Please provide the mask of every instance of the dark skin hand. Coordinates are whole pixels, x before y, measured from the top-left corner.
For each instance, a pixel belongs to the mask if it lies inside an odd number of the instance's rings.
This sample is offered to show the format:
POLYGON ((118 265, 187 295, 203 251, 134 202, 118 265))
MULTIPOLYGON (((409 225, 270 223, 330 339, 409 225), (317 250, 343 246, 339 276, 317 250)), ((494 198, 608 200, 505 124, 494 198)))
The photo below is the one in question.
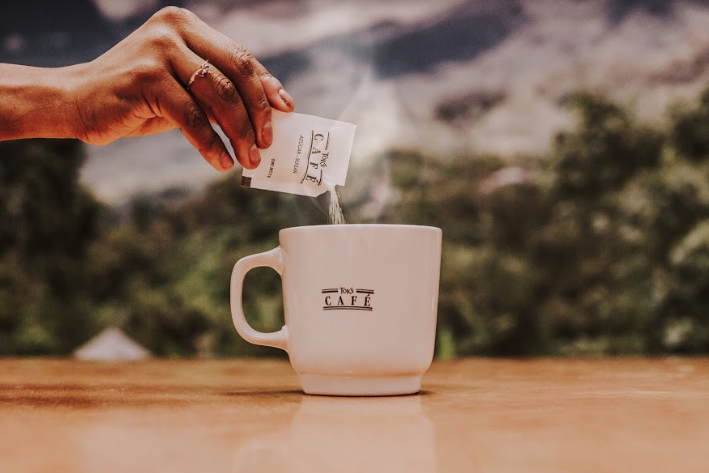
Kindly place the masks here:
POLYGON ((120 138, 150 135, 177 128, 215 169, 226 172, 233 167, 233 160, 211 123, 218 124, 230 141, 240 164, 249 170, 257 167, 260 161, 259 149, 269 148, 273 140, 271 108, 292 113, 295 104, 279 82, 241 45, 210 27, 189 11, 169 6, 160 11, 129 36, 94 61, 63 68, 47 69, 13 65, 0 65, 0 129, 0 140, 36 137, 77 138, 91 144, 107 144, 120 138), (210 61, 208 74, 194 76, 206 60, 210 61), (186 88, 191 78, 195 78, 190 88, 186 88))

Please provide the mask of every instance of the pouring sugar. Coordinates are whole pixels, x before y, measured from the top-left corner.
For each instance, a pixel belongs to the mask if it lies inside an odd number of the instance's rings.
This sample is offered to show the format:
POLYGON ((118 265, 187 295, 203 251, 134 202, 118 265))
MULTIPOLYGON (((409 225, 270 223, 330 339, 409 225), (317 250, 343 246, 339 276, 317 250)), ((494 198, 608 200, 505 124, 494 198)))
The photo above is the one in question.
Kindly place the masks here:
POLYGON ((336 188, 333 186, 328 189, 330 194, 329 217, 329 224, 347 224, 339 202, 339 197, 336 188))
POLYGON ((330 197, 329 220, 330 224, 346 224, 340 204, 336 186, 345 184, 356 128, 354 124, 309 115, 294 113, 288 114, 274 110, 272 116, 274 140, 270 148, 261 151, 262 161, 258 168, 253 170, 243 169, 241 186, 316 197, 327 191, 330 197))
POLYGON ((329 189, 332 196, 335 186, 343 186, 345 182, 356 128, 354 124, 309 115, 294 113, 285 113, 273 110, 272 121, 274 141, 268 149, 261 150, 262 161, 258 168, 251 170, 243 169, 241 184, 246 187, 317 197, 329 189))

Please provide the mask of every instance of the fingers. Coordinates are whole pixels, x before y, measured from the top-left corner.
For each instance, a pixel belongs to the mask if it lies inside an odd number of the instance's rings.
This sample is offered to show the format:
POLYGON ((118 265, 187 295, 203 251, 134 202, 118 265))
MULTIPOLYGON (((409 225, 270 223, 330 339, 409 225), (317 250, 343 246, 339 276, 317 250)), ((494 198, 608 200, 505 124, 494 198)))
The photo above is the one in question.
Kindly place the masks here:
POLYGON ((281 83, 277 78, 270 74, 267 70, 259 61, 254 58, 253 61, 256 72, 260 79, 262 86, 271 106, 283 112, 289 113, 294 111, 294 102, 290 95, 286 92, 281 83))
POLYGON ((223 172, 230 170, 233 166, 233 161, 220 137, 212 127, 207 116, 202 108, 184 88, 177 81, 169 81, 164 87, 157 106, 161 115, 177 126, 192 145, 197 149, 207 162, 217 170, 223 172))
MULTIPOLYGON (((253 169, 259 165, 261 158, 252 122, 241 95, 232 81, 228 78, 217 68, 210 64, 207 69, 201 68, 205 63, 201 58, 185 47, 178 63, 172 65, 178 79, 190 85, 189 92, 206 113, 210 117, 220 126, 230 141, 239 162, 247 169, 253 169)), ((272 141, 272 130, 270 126, 270 107, 266 103, 268 123, 262 125, 262 135, 266 135, 268 147, 272 141)))
POLYGON ((185 25, 180 31, 187 46, 199 56, 209 60, 227 77, 231 80, 241 97, 253 127, 258 145, 263 148, 270 146, 272 139, 272 130, 270 126, 271 114, 271 106, 286 113, 294 110, 293 100, 284 90, 282 84, 267 71, 245 48, 226 36, 212 29, 195 15, 185 11, 185 25))
POLYGON ((220 126, 232 144, 237 159, 245 168, 252 169, 259 165, 261 158, 259 148, 268 148, 273 142, 272 107, 285 112, 294 111, 293 99, 285 92, 281 83, 243 47, 226 36, 212 29, 189 11, 174 7, 166 7, 152 17, 142 30, 160 64, 168 66, 170 91, 160 90, 151 95, 153 101, 159 101, 165 117, 181 129, 185 136, 216 169, 223 171, 231 168, 234 164, 223 143, 210 124, 210 120, 220 126), (196 75, 206 60, 211 63, 209 72, 196 75))

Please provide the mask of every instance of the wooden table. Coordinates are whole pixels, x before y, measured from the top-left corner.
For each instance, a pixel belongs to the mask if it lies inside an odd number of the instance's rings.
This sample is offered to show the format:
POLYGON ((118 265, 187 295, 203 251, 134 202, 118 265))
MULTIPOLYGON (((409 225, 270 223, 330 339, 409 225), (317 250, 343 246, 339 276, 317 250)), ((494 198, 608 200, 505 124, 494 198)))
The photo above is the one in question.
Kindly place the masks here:
POLYGON ((156 360, 130 364, 99 364, 60 360, 5 360, 0 360, 0 472, 12 472, 334 472, 709 472, 709 359, 606 360, 544 360, 522 361, 475 359, 435 363, 424 378, 424 391, 419 395, 384 398, 333 398, 302 395, 297 377, 285 360, 181 361, 156 360))

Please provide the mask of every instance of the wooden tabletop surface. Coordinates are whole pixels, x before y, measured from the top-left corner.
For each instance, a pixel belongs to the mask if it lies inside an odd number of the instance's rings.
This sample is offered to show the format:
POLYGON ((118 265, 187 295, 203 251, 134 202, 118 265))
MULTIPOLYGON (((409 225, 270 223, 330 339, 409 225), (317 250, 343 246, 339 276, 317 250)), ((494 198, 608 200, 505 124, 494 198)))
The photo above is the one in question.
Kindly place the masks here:
POLYGON ((343 398, 308 396, 299 391, 298 379, 286 360, 171 361, 163 360, 123 364, 86 363, 67 360, 0 359, 0 471, 9 472, 369 472, 709 472, 709 359, 561 360, 496 360, 474 359, 434 363, 425 376, 422 394, 387 398, 343 398))

